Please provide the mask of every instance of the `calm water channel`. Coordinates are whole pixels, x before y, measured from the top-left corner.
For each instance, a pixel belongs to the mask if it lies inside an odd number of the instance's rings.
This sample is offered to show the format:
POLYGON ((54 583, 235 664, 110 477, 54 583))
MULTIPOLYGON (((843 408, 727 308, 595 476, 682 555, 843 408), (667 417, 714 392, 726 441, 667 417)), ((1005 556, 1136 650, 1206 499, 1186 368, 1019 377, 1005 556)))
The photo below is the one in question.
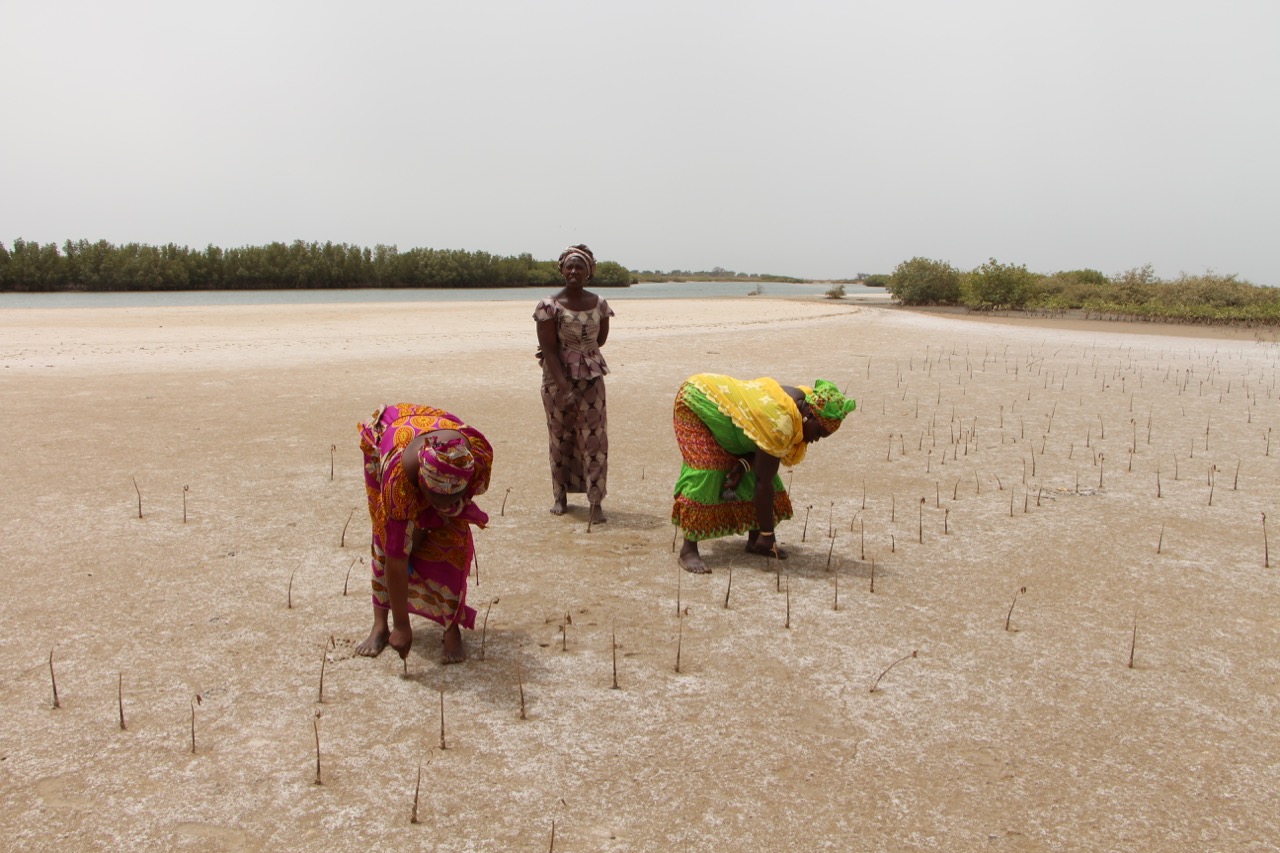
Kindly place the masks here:
MULTIPOLYGON (((0 293, 0 309, 19 308, 167 307, 184 306, 368 303, 377 302, 498 301, 535 301, 554 292, 556 288, 480 288, 476 289, 387 289, 121 292, 99 293, 0 293)), ((638 284, 627 288, 599 288, 611 302, 629 299, 735 297, 747 295, 758 286, 764 297, 823 296, 832 285, 823 283, 801 284, 764 282, 758 285, 744 282, 663 282, 638 284)), ((884 289, 845 284, 847 296, 884 293, 884 289)))

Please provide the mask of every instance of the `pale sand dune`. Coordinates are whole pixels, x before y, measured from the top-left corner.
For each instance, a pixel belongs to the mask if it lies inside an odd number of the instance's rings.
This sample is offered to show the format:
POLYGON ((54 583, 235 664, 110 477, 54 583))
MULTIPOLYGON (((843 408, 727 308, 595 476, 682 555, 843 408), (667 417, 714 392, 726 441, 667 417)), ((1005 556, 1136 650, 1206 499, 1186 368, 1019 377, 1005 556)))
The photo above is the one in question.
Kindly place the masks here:
POLYGON ((0 311, 1 475, 5 491, 0 513, 0 830, 9 849, 349 850, 384 849, 541 850, 568 850, 1265 850, 1280 839, 1280 621, 1276 616, 1280 554, 1266 556, 1262 513, 1280 523, 1277 346, 1246 332, 1205 339, 1183 328, 991 322, 813 300, 748 299, 668 302, 618 299, 610 344, 610 522, 588 531, 581 501, 561 520, 546 514, 550 499, 531 305, 509 303, 0 311), (420 621, 406 676, 392 653, 371 661, 350 656, 370 621, 364 558, 369 534, 353 426, 381 403, 398 399, 444 405, 485 431, 498 450, 472 605, 493 604, 485 642, 468 634, 469 663, 438 666, 439 627, 420 621), (678 458, 668 419, 679 381, 701 370, 846 384, 861 408, 789 476, 798 516, 778 531, 792 553, 782 575, 729 539, 703 547, 716 573, 699 578, 676 571, 668 513, 678 458), (418 764, 424 784, 417 827, 408 822, 418 764), (313 723, 318 711, 324 785, 316 786, 313 723), (53 648, 62 708, 53 711, 47 658, 53 648), (444 690, 448 749, 440 750, 439 691, 444 690), (196 755, 190 753, 191 703, 198 692, 196 755), (118 726, 117 683, 122 676, 127 732, 118 726), (621 690, 610 690, 614 630, 621 690), (523 681, 529 719, 519 720, 518 675, 523 681), (324 704, 316 702, 321 658, 326 655, 324 704))

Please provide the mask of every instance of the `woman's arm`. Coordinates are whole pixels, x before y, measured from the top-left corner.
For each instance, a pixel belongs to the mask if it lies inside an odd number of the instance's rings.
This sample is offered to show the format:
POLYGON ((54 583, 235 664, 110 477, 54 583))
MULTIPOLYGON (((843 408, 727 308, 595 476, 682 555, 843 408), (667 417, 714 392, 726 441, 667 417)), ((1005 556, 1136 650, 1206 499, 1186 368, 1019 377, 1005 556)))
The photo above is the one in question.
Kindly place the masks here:
POLYGON ((560 352, 560 347, 555 318, 537 321, 537 331, 538 339, 543 355, 544 364, 551 377, 559 389, 562 395, 568 395, 572 393, 572 386, 566 374, 560 352))
POLYGON ((601 317, 599 324, 599 329, 597 337, 597 346, 602 348, 605 344, 609 333, 609 317, 606 315, 601 317))
POLYGON ((408 557, 387 557, 384 564, 384 577, 387 587, 393 621, 393 626, 387 642, 403 659, 407 657, 412 644, 412 631, 409 620, 408 607, 408 557))
POLYGON ((757 529, 764 533, 772 533, 775 525, 774 510, 775 491, 773 482, 779 468, 780 459, 757 449, 754 458, 752 468, 756 478, 753 501, 756 518, 757 529))

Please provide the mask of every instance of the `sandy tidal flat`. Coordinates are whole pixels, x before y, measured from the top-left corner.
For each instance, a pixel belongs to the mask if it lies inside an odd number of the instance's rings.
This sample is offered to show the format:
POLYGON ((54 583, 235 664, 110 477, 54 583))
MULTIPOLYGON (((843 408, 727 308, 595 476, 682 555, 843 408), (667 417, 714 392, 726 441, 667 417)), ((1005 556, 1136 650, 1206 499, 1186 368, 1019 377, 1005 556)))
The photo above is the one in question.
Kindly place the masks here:
POLYGON ((616 301, 611 340, 609 522, 589 529, 580 496, 567 517, 552 518, 531 304, 496 303, 0 311, 0 484, 0 617, 0 846, 16 849, 336 850, 395 849, 504 850, 1274 850, 1280 839, 1280 622, 1280 446, 1276 343, 1248 333, 1196 338, 1177 328, 987 322, 812 300, 616 301), (419 621, 406 669, 392 652, 370 661, 351 653, 370 625, 366 560, 369 533, 354 426, 381 402, 440 404, 486 432, 497 453, 469 600, 489 621, 463 666, 439 666, 439 627, 419 621), (703 546, 714 573, 700 578, 677 571, 668 511, 679 457, 670 429, 671 398, 685 376, 702 371, 839 383, 861 404, 842 429, 788 473, 797 518, 778 527, 787 562, 747 556, 736 538, 703 546), (420 767, 419 824, 409 822, 420 767), (51 653, 60 707, 52 707, 51 653))

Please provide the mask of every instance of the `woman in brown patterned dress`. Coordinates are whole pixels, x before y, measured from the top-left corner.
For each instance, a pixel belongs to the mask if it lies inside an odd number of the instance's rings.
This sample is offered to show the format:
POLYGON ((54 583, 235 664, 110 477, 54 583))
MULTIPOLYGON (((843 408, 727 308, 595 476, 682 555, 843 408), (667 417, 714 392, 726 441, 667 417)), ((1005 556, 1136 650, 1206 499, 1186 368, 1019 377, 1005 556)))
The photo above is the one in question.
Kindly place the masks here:
POLYGON ((559 268, 566 286, 553 296, 539 301, 534 314, 543 374, 541 394, 547 420, 553 499, 550 513, 561 516, 567 510, 567 493, 586 493, 592 523, 606 522, 601 504, 607 493, 607 457, 608 453, 605 376, 609 372, 600 348, 605 344, 613 311, 602 297, 583 288, 594 277, 595 257, 587 245, 574 245, 565 250, 559 258, 559 268))

